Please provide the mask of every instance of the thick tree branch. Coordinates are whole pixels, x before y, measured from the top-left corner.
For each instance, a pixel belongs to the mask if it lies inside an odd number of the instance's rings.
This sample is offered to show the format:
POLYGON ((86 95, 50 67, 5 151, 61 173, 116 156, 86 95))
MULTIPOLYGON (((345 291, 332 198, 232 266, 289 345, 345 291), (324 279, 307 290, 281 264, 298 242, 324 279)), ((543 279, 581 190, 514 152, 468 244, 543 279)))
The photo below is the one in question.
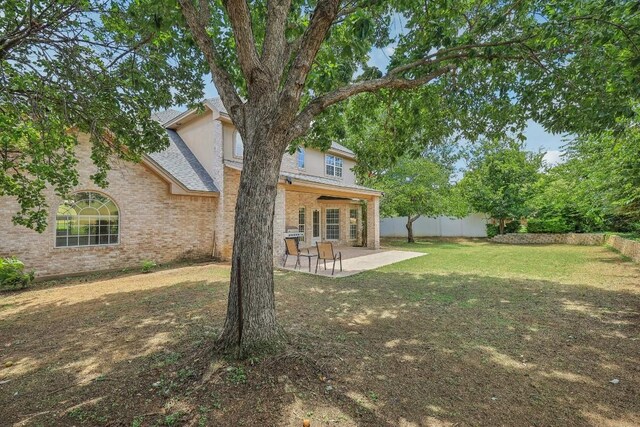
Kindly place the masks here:
POLYGON ((262 65, 258 56, 252 27, 250 11, 246 0, 223 0, 223 4, 228 14, 235 41, 237 46, 236 50, 240 67, 247 83, 248 88, 250 91, 254 83, 262 72, 262 65))
POLYGON ((327 108, 354 95, 366 92, 373 92, 384 88, 395 89, 412 89, 423 85, 457 68, 452 65, 447 65, 419 78, 409 79, 388 75, 381 78, 358 82, 338 89, 334 91, 318 97, 312 101, 299 113, 291 127, 289 136, 291 140, 301 136, 309 129, 314 118, 327 108))
POLYGON ((291 0, 269 0, 267 6, 267 23, 264 42, 262 48, 262 61, 271 74, 272 82, 276 85, 280 83, 281 78, 288 59, 288 46, 285 33, 287 23, 287 19, 291 4, 291 0))
POLYGON ((302 38, 283 88, 281 95, 280 108, 290 110, 298 104, 309 72, 319 50, 325 38, 327 33, 338 13, 338 9, 340 4, 340 0, 320 0, 317 5, 313 13, 311 21, 302 38))
POLYGON ((214 83, 223 102, 229 111, 237 126, 244 127, 243 104, 232 82, 230 75, 219 64, 219 55, 211 37, 207 32, 208 22, 208 17, 211 16, 207 0, 199 0, 199 11, 194 5, 191 0, 178 0, 184 17, 195 41, 203 53, 208 64, 213 77, 214 83))

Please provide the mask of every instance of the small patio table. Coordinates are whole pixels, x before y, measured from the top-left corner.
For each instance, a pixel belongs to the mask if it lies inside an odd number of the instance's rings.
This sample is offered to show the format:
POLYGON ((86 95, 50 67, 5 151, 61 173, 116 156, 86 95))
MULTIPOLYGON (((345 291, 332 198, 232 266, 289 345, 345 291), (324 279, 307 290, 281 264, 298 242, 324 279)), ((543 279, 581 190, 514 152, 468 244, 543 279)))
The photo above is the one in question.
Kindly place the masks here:
POLYGON ((308 259, 309 267, 308 265, 309 271, 310 273, 311 271, 311 259, 318 256, 316 252, 316 254, 311 253, 310 249, 313 247, 310 248, 302 248, 307 250, 307 253, 302 253, 302 249, 301 248, 300 256, 303 257, 307 257, 308 259))

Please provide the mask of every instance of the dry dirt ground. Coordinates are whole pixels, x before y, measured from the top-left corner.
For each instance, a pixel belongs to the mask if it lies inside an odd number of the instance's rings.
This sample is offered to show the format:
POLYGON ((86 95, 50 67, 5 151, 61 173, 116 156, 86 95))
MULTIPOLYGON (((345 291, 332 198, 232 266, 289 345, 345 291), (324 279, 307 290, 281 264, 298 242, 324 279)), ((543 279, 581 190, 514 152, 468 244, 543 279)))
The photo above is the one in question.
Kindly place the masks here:
POLYGON ((279 320, 289 342, 283 353, 236 361, 211 354, 210 346, 224 320, 229 266, 213 264, 182 266, 146 274, 111 275, 40 284, 28 291, 0 294, 0 425, 121 426, 301 426, 303 418, 311 419, 311 426, 439 426, 460 425, 567 426, 571 425, 640 426, 640 267, 604 248, 560 246, 515 247, 470 241, 430 241, 410 246, 394 244, 430 255, 339 280, 290 272, 275 273, 279 320))

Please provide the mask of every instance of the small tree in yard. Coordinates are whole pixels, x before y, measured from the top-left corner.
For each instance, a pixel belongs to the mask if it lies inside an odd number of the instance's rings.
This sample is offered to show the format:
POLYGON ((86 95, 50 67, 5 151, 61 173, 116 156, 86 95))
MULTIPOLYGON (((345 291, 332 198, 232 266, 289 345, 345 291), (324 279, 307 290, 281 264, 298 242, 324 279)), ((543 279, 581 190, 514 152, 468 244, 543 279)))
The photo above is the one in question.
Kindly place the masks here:
POLYGON ((522 145, 512 141, 501 143, 486 141, 474 150, 468 169, 460 183, 469 203, 474 210, 488 214, 499 222, 499 234, 505 234, 505 221, 520 218, 526 215, 527 203, 532 193, 532 188, 538 179, 539 171, 542 166, 543 153, 533 153, 522 150, 522 145))
MULTIPOLYGON (((246 146, 236 207, 232 269, 226 320, 219 342, 223 347, 246 348, 276 341, 279 334, 276 318, 272 257, 274 205, 282 156, 288 148, 295 147, 311 128, 315 134, 340 103, 358 94, 423 87, 452 112, 444 118, 451 128, 465 133, 465 123, 473 123, 476 132, 486 135, 501 133, 506 123, 521 124, 530 116, 553 131, 572 131, 611 127, 613 118, 630 114, 629 99, 640 94, 636 83, 639 16, 635 2, 612 2, 605 0, 561 0, 551 4, 543 0, 470 2, 466 0, 439 1, 303 0, 140 0, 133 2, 112 2, 127 12, 111 14, 104 29, 137 53, 117 72, 127 86, 90 87, 93 95, 146 94, 142 99, 158 104, 170 98, 169 84, 154 88, 150 75, 162 81, 183 79, 188 86, 191 74, 206 68, 246 146), (369 65, 370 51, 387 46, 395 47, 389 67, 379 69, 369 65), (401 16, 404 22, 402 33, 392 37, 391 25, 401 16), (167 65, 190 65, 182 75, 172 75, 167 65)), ((106 102, 107 106, 120 105, 131 123, 125 130, 153 134, 148 115, 139 113, 133 105, 106 102)), ((105 117, 116 108, 100 110, 101 103, 90 104, 89 113, 105 117)), ((1 33, 0 51, 13 36, 1 33)), ((106 120, 97 123, 98 129, 119 124, 106 120)), ((36 52, 24 54, 23 59, 47 57, 36 52)), ((96 150, 95 159, 104 159, 104 150, 96 150)), ((70 69, 65 61, 57 62, 60 69, 70 69)), ((318 139, 318 146, 326 147, 330 141, 318 139)), ((192 101, 196 102, 193 89, 187 89, 192 101)), ((82 116, 73 116, 74 122, 83 123, 82 116)), ((120 54, 111 55, 118 64, 120 54)), ((2 100, 2 109, 11 100, 2 100)), ((34 204, 24 203, 28 211, 34 204)), ((71 96, 67 105, 75 105, 71 96)), ((200 80, 193 87, 203 87, 200 80)), ((84 39, 85 30, 77 38, 84 39)))
POLYGON ((450 180, 451 173, 449 169, 433 161, 423 157, 413 159, 401 159, 398 164, 382 174, 378 181, 377 186, 385 192, 381 205, 381 215, 386 216, 399 216, 406 217, 407 239, 408 243, 414 243, 413 224, 420 216, 433 217, 445 214, 450 214, 451 208, 450 199, 452 194, 450 180))

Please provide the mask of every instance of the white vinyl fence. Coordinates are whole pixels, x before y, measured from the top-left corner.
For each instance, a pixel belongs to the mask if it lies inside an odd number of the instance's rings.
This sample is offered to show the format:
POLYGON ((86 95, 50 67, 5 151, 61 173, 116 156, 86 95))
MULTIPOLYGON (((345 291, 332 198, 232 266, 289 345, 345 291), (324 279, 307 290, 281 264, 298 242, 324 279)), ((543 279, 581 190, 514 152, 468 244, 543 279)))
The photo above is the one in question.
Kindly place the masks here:
MULTIPOLYGON (((420 217, 413 224, 413 229, 414 237, 487 237, 486 232, 486 226, 487 220, 485 214, 472 214, 463 218, 451 218, 444 216, 433 218, 420 217)), ((381 237, 407 237, 406 225, 407 217, 396 217, 394 218, 381 218, 380 233, 381 237)))

